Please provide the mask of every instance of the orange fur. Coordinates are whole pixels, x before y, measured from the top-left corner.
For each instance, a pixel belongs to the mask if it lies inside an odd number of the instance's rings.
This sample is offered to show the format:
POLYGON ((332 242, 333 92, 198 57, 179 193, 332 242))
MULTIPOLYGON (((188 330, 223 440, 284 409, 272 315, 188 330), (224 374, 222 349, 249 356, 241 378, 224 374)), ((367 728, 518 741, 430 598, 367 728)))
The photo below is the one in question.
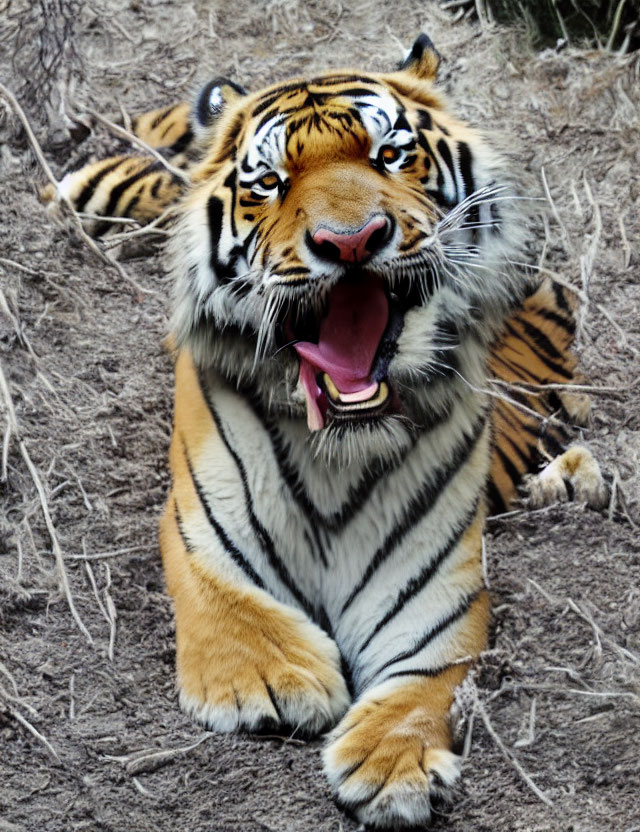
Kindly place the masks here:
POLYGON ((288 702, 310 697, 322 703, 337 695, 344 697, 344 685, 337 663, 331 664, 311 640, 303 636, 296 616, 260 591, 244 589, 213 576, 197 553, 187 553, 178 533, 175 500, 170 500, 161 524, 161 545, 167 581, 175 602, 178 684, 183 696, 203 706, 259 710, 263 718, 279 722, 279 709, 288 702))
MULTIPOLYGON (((443 752, 448 752, 451 746, 451 728, 449 714, 456 689, 468 673, 470 661, 462 661, 432 677, 410 677, 396 688, 354 704, 332 735, 324 760, 339 774, 344 803, 350 804, 349 794, 376 795, 376 801, 384 806, 386 791, 390 801, 394 792, 404 794, 429 790, 443 752)), ((460 644, 471 655, 477 655, 485 646, 490 609, 489 594, 483 590, 467 614, 460 644)))
POLYGON ((202 507, 188 468, 187 453, 196 467, 203 445, 222 444, 201 395, 191 357, 184 349, 176 361, 176 408, 170 457, 173 485, 160 526, 160 545, 168 588, 174 599, 176 623, 177 677, 183 703, 187 709, 198 713, 207 708, 227 708, 239 726, 243 724, 243 710, 246 714, 245 727, 256 728, 264 721, 286 722, 288 709, 305 710, 299 703, 307 699, 308 724, 295 726, 312 732, 333 723, 346 707, 348 696, 339 666, 338 648, 314 625, 294 610, 278 603, 262 590, 240 586, 217 574, 203 552, 187 550, 178 524, 183 520, 187 527, 204 520, 202 507))

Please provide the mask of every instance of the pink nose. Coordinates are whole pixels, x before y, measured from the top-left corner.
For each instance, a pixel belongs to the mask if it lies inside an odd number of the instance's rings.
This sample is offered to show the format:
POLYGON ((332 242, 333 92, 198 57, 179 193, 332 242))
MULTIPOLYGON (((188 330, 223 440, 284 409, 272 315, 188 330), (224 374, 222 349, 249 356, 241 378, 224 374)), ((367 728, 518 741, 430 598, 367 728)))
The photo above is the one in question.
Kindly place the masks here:
POLYGON ((354 233, 337 233, 329 229, 319 228, 312 236, 313 243, 317 246, 316 252, 325 258, 330 260, 350 262, 362 262, 377 250, 385 245, 389 237, 389 220, 383 216, 376 216, 354 233))

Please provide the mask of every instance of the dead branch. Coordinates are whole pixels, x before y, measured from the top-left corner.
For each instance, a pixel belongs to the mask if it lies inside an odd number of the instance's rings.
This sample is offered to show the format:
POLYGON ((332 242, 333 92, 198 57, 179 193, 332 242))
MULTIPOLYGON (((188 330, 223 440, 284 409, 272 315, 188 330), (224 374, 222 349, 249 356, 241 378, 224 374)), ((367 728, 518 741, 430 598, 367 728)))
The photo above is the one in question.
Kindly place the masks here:
POLYGON ((109 591, 111 587, 111 576, 109 564, 105 563, 106 584, 103 590, 104 603, 107 612, 110 629, 108 652, 109 659, 113 662, 114 654, 114 649, 116 634, 116 627, 117 613, 115 605, 109 591))
POLYGON ((172 165, 164 156, 130 131, 116 124, 92 109, 86 109, 88 113, 112 132, 120 137, 125 139, 145 152, 152 156, 174 177, 184 184, 189 184, 190 180, 188 176, 181 170, 172 165))
POLYGON ((14 436, 37 491, 55 557, 60 585, 75 623, 86 638, 89 644, 93 644, 93 640, 76 609, 71 592, 61 547, 58 540, 57 533, 50 514, 46 493, 38 471, 31 459, 24 440, 21 435, 10 390, 4 372, 2 363, 0 360, 0 391, 6 412, 9 434, 14 436))
POLYGON ((37 730, 26 718, 10 705, 5 706, 14 719, 18 722, 25 728, 43 744, 58 763, 62 762, 59 756, 51 744, 42 733, 37 730))
POLYGON ((493 726, 486 710, 478 695, 477 688, 474 687, 473 695, 474 701, 474 709, 480 716, 488 733, 505 758, 513 767, 521 778, 539 799, 547 805, 553 807, 553 802, 536 785, 530 776, 525 770, 510 750, 508 750, 502 740, 493 726))
POLYGON ((477 387, 470 382, 458 371, 454 370, 455 374, 472 390, 476 393, 485 395, 502 400, 513 407, 525 413, 538 421, 563 426, 561 427, 569 428, 572 427, 552 414, 543 415, 523 404, 501 393, 484 388, 477 387))
MULTIPOLYGON (((568 383, 549 383, 539 384, 522 381, 514 382, 508 382, 501 379, 492 378, 487 381, 494 384, 521 392, 527 393, 534 392, 544 392, 550 390, 557 390, 575 392, 580 392, 603 396, 612 395, 619 395, 628 392, 629 387, 605 387, 594 385, 588 385, 568 383)), ((632 387, 635 382, 631 382, 632 387)))
POLYGON ((105 759, 123 764, 129 774, 135 775, 153 771, 165 764, 175 757, 188 753, 214 735, 210 732, 206 732, 194 742, 186 746, 170 749, 157 750, 151 749, 145 749, 126 755, 115 756, 111 755, 104 755, 105 759))
POLYGON ((78 560, 89 561, 121 556, 121 555, 133 553, 140 551, 148 551, 156 548, 156 544, 143 544, 141 545, 114 550, 98 552, 88 554, 85 552, 82 554, 69 554, 64 557, 70 560, 78 560))

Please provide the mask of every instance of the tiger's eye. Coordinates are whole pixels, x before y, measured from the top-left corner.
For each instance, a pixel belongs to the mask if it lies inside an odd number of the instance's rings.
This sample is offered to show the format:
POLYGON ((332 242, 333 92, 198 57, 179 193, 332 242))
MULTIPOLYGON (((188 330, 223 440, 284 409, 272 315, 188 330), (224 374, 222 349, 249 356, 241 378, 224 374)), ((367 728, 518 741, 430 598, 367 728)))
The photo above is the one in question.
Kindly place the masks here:
POLYGON ((395 147, 387 145, 382 147, 379 155, 381 160, 386 164, 390 164, 398 160, 400 156, 400 150, 395 147))
POLYGON ((272 189, 278 186, 280 180, 276 173, 271 172, 267 174, 260 179, 255 183, 266 189, 272 189))

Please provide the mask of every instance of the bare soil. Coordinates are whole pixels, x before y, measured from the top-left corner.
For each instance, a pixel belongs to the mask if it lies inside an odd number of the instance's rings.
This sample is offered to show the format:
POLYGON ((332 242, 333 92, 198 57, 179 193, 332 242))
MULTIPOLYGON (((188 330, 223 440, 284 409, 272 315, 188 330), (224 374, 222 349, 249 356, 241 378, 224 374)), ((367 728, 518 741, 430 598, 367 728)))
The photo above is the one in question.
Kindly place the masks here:
MULTIPOLYGON (((494 644, 460 697, 473 722, 463 787, 453 807, 440 807, 433 827, 452 832, 640 830, 640 605, 639 476, 640 224, 640 59, 577 49, 535 54, 512 30, 482 31, 477 23, 455 23, 433 3, 276 0, 97 0, 72 6, 72 41, 49 98, 64 96, 77 113, 90 106, 113 118, 123 106, 130 114, 190 95, 211 75, 226 75, 251 88, 288 76, 347 65, 368 69, 392 67, 420 30, 427 30, 445 57, 442 82, 464 116, 502 134, 540 194, 543 168, 555 206, 536 245, 540 262, 585 292, 578 348, 589 383, 608 389, 594 396, 594 421, 584 436, 617 486, 610 509, 600 514, 571 503, 491 521, 486 538, 487 575, 494 598, 494 644), (549 803, 534 792, 521 774, 525 772, 549 803)), ((171 423, 172 369, 162 343, 167 330, 168 283, 159 249, 123 261, 124 269, 152 294, 137 292, 72 233, 54 224, 37 200, 34 185, 45 179, 14 114, 0 97, 0 356, 20 431, 7 437, 8 467, 0 496, 0 832, 187 830, 191 832, 358 829, 333 804, 320 768, 320 742, 207 734, 179 711, 174 686, 174 628, 158 555, 156 526, 168 485, 166 459, 171 423), (75 605, 92 641, 81 632, 64 597, 41 502, 22 448, 40 475, 75 605)), ((56 175, 87 151, 106 153, 114 139, 100 130, 78 147, 64 132, 64 122, 33 85, 23 88, 23 105, 56 175)), ((41 8, 59 8, 48 0, 16 31, 4 9, 7 37, 0 53, 0 79, 15 92, 36 69, 38 39, 27 31, 41 8), (10 46, 20 33, 22 47, 12 64, 10 46)))

